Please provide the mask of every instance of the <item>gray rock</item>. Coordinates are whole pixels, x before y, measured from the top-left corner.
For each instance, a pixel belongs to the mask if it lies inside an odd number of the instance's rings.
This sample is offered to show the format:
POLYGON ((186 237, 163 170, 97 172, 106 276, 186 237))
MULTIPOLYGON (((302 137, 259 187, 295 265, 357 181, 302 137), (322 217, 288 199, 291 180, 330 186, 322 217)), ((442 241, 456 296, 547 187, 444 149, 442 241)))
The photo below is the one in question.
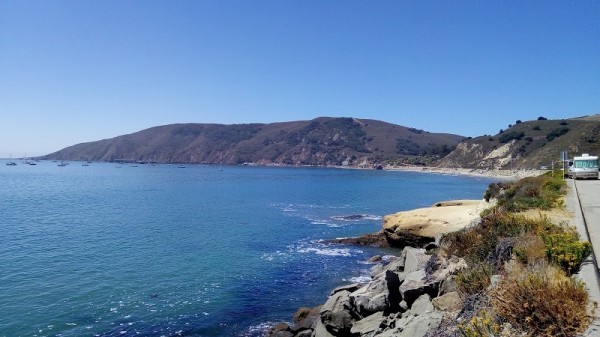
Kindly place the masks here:
POLYGON ((325 304, 321 306, 320 314, 324 313, 322 312, 333 311, 344 310, 344 305, 346 305, 349 299, 350 292, 346 290, 342 290, 335 293, 329 297, 325 304))
POLYGON ((428 314, 415 317, 408 322, 404 327, 401 332, 395 335, 401 337, 422 337, 426 335, 428 331, 435 329, 439 326, 443 317, 442 313, 433 312, 428 314))
POLYGON ((280 331, 276 333, 270 336, 274 337, 294 337, 294 334, 289 331, 280 331))
POLYGON ((383 268, 386 270, 388 270, 396 272, 403 272, 405 267, 406 254, 407 253, 403 250, 400 256, 393 259, 383 268))
POLYGON ((330 333, 325 327, 325 325, 320 321, 322 320, 317 320, 317 324, 316 324, 313 332, 311 336, 312 337, 336 337, 330 333))
POLYGON ((456 311, 462 309, 463 302, 458 293, 459 292, 450 292, 448 293, 433 299, 432 302, 434 308, 439 310, 448 311, 456 311))
POLYGON ((409 308, 409 307, 406 301, 404 301, 404 300, 400 302, 400 308, 402 312, 403 310, 403 312, 408 310, 409 308))
POLYGON ((367 312, 373 312, 373 313, 386 310, 389 306, 388 299, 388 295, 387 293, 383 293, 378 295, 377 295, 370 299, 367 304, 364 308, 367 312))
POLYGON ((406 326, 410 324, 410 323, 416 316, 410 313, 410 312, 406 312, 402 314, 401 318, 396 320, 396 328, 398 328, 401 330, 403 330, 406 326))
POLYGON ((358 283, 351 283, 353 284, 343 285, 338 287, 333 290, 330 294, 330 296, 331 296, 338 292, 343 290, 351 292, 355 291, 361 287, 362 287, 362 285, 358 283))
POLYGON ((355 291, 350 294, 350 298, 353 311, 363 317, 367 316, 377 311, 382 311, 386 309, 388 304, 387 303, 388 288, 385 273, 383 273, 378 275, 369 283, 366 286, 355 291))
POLYGON ((398 328, 393 328, 385 330, 381 333, 376 335, 378 337, 389 337, 398 336, 399 332, 400 334, 402 330, 398 328))
POLYGON ((348 309, 350 306, 350 292, 345 290, 341 290, 330 297, 322 307, 320 313, 321 321, 324 325, 327 331, 335 335, 343 335, 350 331, 354 320, 348 309))
POLYGON ((440 288, 439 295, 443 295, 449 293, 458 291, 458 286, 453 275, 450 275, 441 282, 440 288))
POLYGON ((387 319, 382 312, 378 312, 374 314, 364 318, 354 323, 353 327, 351 329, 351 334, 357 334, 360 336, 362 336, 378 331, 383 322, 387 319))
POLYGON ((413 314, 418 316, 428 314, 426 313, 431 313, 434 309, 433 305, 432 305, 430 296, 427 294, 422 294, 412 305, 410 311, 413 314))
POLYGON ((428 294, 431 296, 436 296, 438 291, 438 283, 433 282, 428 282, 426 279, 426 274, 424 268, 416 271, 409 273, 400 287, 400 292, 404 301, 409 305, 407 306, 412 306, 412 303, 423 294, 428 294))
POLYGON ((371 268, 370 273, 371 277, 374 278, 375 276, 384 272, 384 265, 382 264, 377 264, 371 268))
POLYGON ((488 291, 491 290, 495 289, 500 282, 502 277, 499 275, 492 275, 490 279, 490 284, 487 289, 488 291))
MULTIPOLYGON (((400 288, 402 296, 409 306, 419 297, 424 294, 428 294, 432 297, 436 297, 442 292, 440 289, 441 283, 446 281, 455 273, 462 269, 467 267, 465 260, 454 257, 447 259, 438 257, 430 259, 430 263, 426 265, 426 269, 419 269, 408 274, 400 288)), ((446 288, 448 290, 455 286, 449 283, 446 288)), ((407 250, 407 261, 412 253, 407 250)), ((417 251, 415 261, 419 261, 418 253, 417 251)), ((419 250, 411 250, 414 252, 419 250)))
POLYGON ((407 274, 415 271, 424 268, 431 257, 431 255, 426 254, 425 249, 414 248, 410 247, 406 247, 404 250, 406 255, 404 266, 404 272, 407 274))
POLYGON ((435 259, 435 266, 432 267, 433 270, 431 272, 430 279, 440 282, 450 277, 450 275, 456 274, 459 271, 468 267, 468 266, 465 260, 461 258, 457 258, 456 256, 453 256, 448 259, 441 258, 439 257, 435 259))

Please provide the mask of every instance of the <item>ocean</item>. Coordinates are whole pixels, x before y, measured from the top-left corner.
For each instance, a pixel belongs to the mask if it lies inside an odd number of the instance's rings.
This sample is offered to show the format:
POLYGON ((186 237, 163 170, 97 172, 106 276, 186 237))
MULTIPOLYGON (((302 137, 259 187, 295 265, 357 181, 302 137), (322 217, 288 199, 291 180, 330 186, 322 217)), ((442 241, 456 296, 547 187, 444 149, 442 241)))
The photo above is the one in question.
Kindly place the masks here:
POLYGON ((316 168, 281 168, 185 165, 140 165, 93 163, 88 167, 74 161, 64 168, 43 160, 35 165, 0 166, 0 336, 261 336, 266 326, 281 321, 289 321, 298 307, 322 304, 333 287, 366 278, 370 266, 364 262, 373 255, 394 253, 385 249, 322 244, 319 240, 351 236, 378 231, 386 214, 430 205, 443 199, 481 199, 490 179, 405 172, 316 168))

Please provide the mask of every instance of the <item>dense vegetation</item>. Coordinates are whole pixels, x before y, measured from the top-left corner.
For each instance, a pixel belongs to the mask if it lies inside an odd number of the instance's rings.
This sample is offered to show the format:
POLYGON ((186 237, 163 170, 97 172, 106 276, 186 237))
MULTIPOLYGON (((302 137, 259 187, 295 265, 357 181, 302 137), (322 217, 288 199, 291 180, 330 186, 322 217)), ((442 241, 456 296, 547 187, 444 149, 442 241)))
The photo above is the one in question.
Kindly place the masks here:
POLYGON ((473 308, 471 319, 460 325, 459 329, 465 337, 484 337, 505 335, 516 336, 575 336, 585 330, 591 320, 588 311, 588 293, 583 283, 570 276, 578 271, 583 261, 592 251, 589 242, 581 242, 576 231, 565 224, 553 224, 548 216, 540 215, 534 218, 521 212, 533 209, 545 210, 563 207, 562 198, 566 187, 559 175, 547 174, 539 177, 527 178, 508 183, 491 184, 486 192, 485 199, 496 199, 496 205, 482 214, 482 219, 479 225, 445 236, 441 243, 440 254, 463 256, 471 266, 456 276, 456 283, 467 303, 483 303, 473 308), (500 280, 492 284, 493 275, 501 275, 500 280))

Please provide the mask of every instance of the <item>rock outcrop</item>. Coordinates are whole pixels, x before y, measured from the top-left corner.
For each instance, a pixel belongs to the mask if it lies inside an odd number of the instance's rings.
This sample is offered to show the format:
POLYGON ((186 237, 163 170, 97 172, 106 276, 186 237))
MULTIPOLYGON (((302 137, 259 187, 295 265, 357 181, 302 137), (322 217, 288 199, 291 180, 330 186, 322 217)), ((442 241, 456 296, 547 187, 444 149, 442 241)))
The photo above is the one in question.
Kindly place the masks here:
POLYGON ((372 267, 372 280, 365 284, 352 284, 336 288, 323 306, 315 308, 301 308, 294 317, 294 325, 280 324, 270 330, 268 336, 305 337, 350 337, 399 336, 422 337, 436 329, 445 317, 455 318, 462 306, 461 300, 452 284, 452 275, 467 266, 465 260, 454 257, 449 258, 433 257, 423 249, 406 247, 399 256, 372 267))
POLYGON ((491 206, 484 200, 455 200, 457 201, 440 202, 430 207, 401 212, 385 216, 383 220, 383 232, 388 242, 397 247, 413 246, 414 247, 423 247, 429 243, 434 242, 443 235, 452 232, 460 230, 479 221, 481 211, 491 206))

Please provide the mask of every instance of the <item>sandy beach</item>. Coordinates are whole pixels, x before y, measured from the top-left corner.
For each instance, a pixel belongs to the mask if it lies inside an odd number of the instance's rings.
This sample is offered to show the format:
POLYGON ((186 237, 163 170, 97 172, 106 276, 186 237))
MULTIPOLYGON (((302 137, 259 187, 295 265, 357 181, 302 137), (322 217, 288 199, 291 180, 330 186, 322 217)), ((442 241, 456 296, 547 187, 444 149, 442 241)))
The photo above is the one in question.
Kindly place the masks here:
POLYGON ((494 178, 504 180, 516 180, 527 177, 540 175, 548 171, 531 169, 532 170, 501 170, 497 169, 493 170, 483 169, 455 168, 423 167, 425 166, 384 166, 382 169, 392 171, 403 171, 435 174, 450 175, 459 175, 490 178, 494 178))

